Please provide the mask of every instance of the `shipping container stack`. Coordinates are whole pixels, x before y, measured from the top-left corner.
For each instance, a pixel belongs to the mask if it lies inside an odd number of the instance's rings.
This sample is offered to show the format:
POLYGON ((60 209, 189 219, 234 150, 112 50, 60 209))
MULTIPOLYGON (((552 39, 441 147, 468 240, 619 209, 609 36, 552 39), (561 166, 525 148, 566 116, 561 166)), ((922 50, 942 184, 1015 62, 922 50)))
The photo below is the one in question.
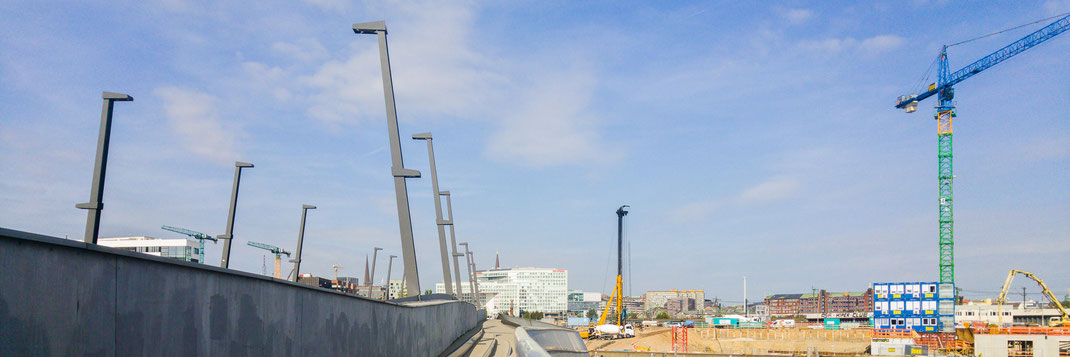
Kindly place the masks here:
POLYGON ((912 329, 920 333, 954 332, 955 325, 954 318, 954 285, 950 283, 922 282, 904 282, 900 283, 873 283, 874 299, 873 327, 879 329, 912 329))

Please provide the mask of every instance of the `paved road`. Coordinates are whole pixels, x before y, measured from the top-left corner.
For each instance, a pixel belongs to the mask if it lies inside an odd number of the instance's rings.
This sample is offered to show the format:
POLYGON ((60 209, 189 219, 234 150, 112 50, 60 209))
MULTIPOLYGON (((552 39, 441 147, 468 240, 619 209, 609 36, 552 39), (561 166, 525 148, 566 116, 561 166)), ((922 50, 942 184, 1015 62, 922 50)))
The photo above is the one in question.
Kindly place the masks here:
POLYGON ((516 356, 516 350, 515 327, 507 325, 496 319, 488 319, 483 326, 484 333, 483 337, 468 355, 476 357, 481 356, 494 356, 498 357, 505 356, 516 356), (493 351, 489 350, 491 346, 494 346, 493 351))

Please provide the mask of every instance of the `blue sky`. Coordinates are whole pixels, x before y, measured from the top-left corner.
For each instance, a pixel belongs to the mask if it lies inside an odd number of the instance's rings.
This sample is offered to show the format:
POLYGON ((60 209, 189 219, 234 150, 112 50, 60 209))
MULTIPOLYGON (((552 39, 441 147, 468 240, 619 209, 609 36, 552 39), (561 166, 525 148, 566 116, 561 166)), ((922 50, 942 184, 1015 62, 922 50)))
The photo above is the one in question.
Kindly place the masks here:
MULTIPOLYGON (((129 93, 136 101, 116 104, 101 236, 175 236, 158 228, 165 223, 220 235, 224 227, 235 159, 256 164, 243 175, 231 268, 259 273, 263 253, 244 244, 249 240, 293 248, 302 203, 320 206, 308 214, 304 271, 330 277, 333 263, 347 267, 340 274, 360 276, 364 257, 375 245, 400 255, 375 38, 352 34, 352 22, 387 21, 401 136, 433 131, 441 188, 452 191, 458 240, 471 242, 480 268, 490 267, 497 250, 504 265, 568 268, 571 289, 611 291, 616 206, 631 204, 628 226, 632 262, 631 295, 654 289, 706 289, 707 296, 741 301, 741 276, 748 276, 750 296, 822 289, 859 291, 875 281, 936 281, 936 138, 930 100, 912 115, 893 108, 895 97, 912 91, 941 46, 1069 11, 1069 1, 707 2, 636 3, 508 2, 353 3, 328 0, 238 3, 166 0, 134 2, 6 2, 0 11, 0 227, 80 238, 86 213, 72 206, 88 199, 102 90, 129 93)), ((957 281, 970 297, 998 290, 1009 268, 1038 273, 1062 297, 1070 286, 1070 93, 1070 36, 1062 36, 958 85, 955 135, 957 281)), ((425 143, 404 139, 405 166, 424 171, 425 178, 408 181, 422 286, 442 281, 425 143)), ((956 69, 1040 27, 1036 25, 951 48, 951 66, 956 69)), ((218 261, 221 246, 208 246, 208 261, 218 261)))

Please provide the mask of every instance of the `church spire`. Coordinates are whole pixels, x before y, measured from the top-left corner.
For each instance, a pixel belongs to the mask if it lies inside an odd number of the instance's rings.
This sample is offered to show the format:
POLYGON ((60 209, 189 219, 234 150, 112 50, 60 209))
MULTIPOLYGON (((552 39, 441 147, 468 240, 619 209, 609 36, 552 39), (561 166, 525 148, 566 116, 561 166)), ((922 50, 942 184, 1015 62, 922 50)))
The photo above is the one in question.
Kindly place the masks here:
POLYGON ((369 264, 368 258, 366 254, 366 260, 364 276, 364 284, 365 286, 370 285, 369 264))
POLYGON ((495 269, 500 269, 500 263, 498 255, 499 255, 498 251, 496 251, 495 256, 495 269))

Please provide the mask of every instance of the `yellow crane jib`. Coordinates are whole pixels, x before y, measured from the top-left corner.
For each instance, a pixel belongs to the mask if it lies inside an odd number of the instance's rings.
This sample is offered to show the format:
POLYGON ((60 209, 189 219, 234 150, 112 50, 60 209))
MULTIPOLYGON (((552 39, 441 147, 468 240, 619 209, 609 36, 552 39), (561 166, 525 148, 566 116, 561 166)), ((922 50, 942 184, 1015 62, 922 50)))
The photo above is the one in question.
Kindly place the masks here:
POLYGON ((1049 326, 1055 327, 1059 326, 1070 327, 1070 315, 1055 295, 1048 288, 1044 282, 1040 278, 1029 272, 1011 269, 1006 279, 996 303, 999 307, 1005 303, 1006 295, 1015 275, 1021 274, 1035 281, 1041 287, 1043 295, 1052 303, 1059 312, 1061 316, 1057 317, 1052 317, 1049 322, 1049 326))

